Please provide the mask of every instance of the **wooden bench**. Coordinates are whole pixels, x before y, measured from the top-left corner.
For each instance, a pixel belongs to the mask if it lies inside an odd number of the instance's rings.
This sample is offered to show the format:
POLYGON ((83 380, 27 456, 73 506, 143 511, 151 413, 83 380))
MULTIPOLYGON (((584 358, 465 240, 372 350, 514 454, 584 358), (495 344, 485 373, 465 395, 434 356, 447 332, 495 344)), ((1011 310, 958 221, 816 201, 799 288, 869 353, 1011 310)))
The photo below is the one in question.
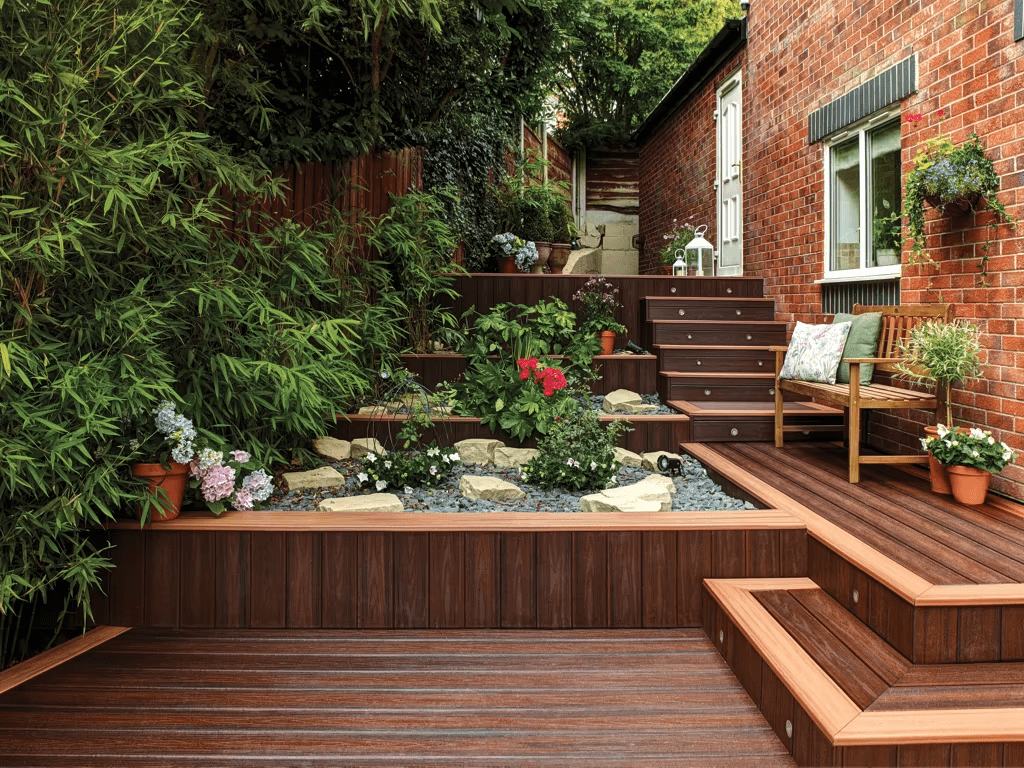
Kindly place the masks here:
POLYGON ((943 305, 871 306, 855 305, 853 315, 879 311, 883 315, 877 355, 873 358, 844 358, 850 366, 850 384, 826 384, 779 378, 787 347, 771 347, 776 356, 775 383, 775 445, 782 448, 785 432, 803 431, 807 427, 798 425, 784 426, 783 393, 789 392, 809 397, 815 401, 844 409, 845 437, 849 455, 849 482, 860 482, 860 464, 906 464, 923 462, 922 454, 861 456, 860 447, 863 415, 870 410, 922 409, 935 411, 944 406, 949 391, 940 387, 934 394, 874 383, 863 386, 860 382, 860 365, 874 363, 876 371, 895 372, 898 361, 900 343, 917 324, 928 321, 949 322, 952 308, 943 305))

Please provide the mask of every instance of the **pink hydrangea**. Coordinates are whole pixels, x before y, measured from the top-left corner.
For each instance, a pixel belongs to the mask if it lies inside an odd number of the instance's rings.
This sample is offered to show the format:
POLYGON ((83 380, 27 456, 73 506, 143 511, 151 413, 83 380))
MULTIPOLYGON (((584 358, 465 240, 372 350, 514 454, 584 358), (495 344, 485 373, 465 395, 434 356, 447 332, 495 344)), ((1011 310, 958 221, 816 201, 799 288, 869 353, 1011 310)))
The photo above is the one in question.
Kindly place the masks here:
POLYGON ((202 474, 201 489, 203 496, 207 502, 219 501, 230 497, 234 491, 235 485, 235 470, 229 466, 219 465, 210 468, 202 474))
POLYGON ((250 453, 240 450, 232 450, 231 454, 234 460, 239 463, 243 464, 249 461, 251 457, 250 453))
POLYGON ((254 507, 254 500, 250 491, 244 488, 236 492, 232 501, 232 505, 235 510, 252 510, 254 507))

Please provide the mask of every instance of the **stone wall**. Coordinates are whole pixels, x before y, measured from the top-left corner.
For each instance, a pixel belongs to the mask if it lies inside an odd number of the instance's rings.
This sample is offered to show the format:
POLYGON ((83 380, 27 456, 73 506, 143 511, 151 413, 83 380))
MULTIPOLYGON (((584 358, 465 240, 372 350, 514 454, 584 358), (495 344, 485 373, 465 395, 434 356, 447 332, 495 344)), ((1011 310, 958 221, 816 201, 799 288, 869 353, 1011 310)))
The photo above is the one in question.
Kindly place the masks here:
MULTIPOLYGON (((1024 214, 1024 43, 1013 39, 1013 0, 985 2, 882 0, 755 0, 748 16, 747 46, 729 60, 663 124, 646 137, 641 147, 641 271, 649 271, 662 234, 671 228, 671 220, 695 213, 710 224, 709 239, 714 243, 714 88, 739 65, 743 67, 744 127, 744 274, 763 277, 767 295, 775 298, 779 319, 824 322, 819 281, 824 275, 824 144, 808 140, 808 115, 912 55, 917 55, 918 89, 901 101, 903 174, 907 174, 923 141, 941 131, 961 142, 970 132, 978 133, 1002 180, 999 198, 1017 218, 1024 214), (922 114, 920 122, 905 120, 911 115, 922 114)), ((980 325, 988 364, 986 377, 954 390, 954 419, 990 429, 1020 452, 1024 450, 1024 249, 1021 234, 1000 225, 991 243, 987 285, 979 279, 979 261, 987 233, 988 213, 942 218, 929 209, 926 246, 936 265, 909 264, 910 248, 904 243, 901 303, 942 302, 955 305, 955 314, 980 325)), ((928 415, 918 412, 872 417, 871 440, 884 449, 913 450, 928 415)), ((994 489, 1024 499, 1024 458, 994 479, 994 489)))

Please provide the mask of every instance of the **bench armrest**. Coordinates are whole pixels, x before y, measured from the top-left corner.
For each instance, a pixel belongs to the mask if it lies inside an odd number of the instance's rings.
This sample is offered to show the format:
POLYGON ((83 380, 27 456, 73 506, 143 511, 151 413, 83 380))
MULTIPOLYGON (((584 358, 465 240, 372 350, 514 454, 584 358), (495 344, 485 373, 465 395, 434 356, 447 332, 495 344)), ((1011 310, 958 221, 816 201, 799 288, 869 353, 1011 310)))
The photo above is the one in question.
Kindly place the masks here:
POLYGON ((773 353, 781 352, 785 353, 788 349, 788 346, 769 346, 769 351, 773 353))

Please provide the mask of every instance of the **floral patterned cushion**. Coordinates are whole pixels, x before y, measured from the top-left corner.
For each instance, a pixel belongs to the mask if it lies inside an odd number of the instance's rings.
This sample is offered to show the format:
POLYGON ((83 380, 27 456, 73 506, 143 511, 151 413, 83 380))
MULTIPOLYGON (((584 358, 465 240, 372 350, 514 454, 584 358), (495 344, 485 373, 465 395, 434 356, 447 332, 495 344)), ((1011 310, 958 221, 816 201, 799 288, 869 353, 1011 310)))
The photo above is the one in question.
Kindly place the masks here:
POLYGON ((814 325, 797 322, 791 338, 779 378, 834 384, 846 340, 851 328, 851 322, 843 322, 827 325, 814 325))

